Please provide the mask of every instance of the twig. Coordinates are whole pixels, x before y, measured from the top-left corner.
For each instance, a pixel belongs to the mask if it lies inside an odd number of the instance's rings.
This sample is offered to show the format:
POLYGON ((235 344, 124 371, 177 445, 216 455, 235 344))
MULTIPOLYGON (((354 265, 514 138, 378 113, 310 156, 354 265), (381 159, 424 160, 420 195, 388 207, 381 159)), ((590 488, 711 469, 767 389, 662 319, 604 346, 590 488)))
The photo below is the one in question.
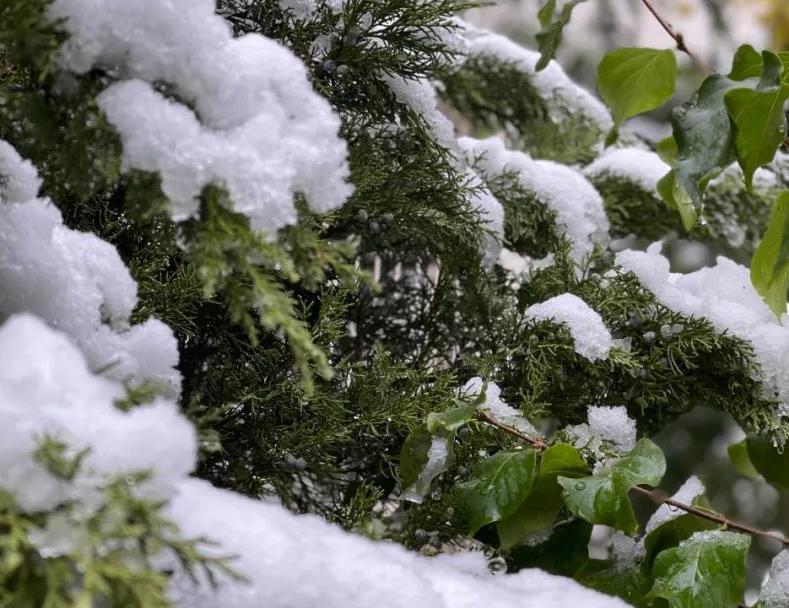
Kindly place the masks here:
POLYGON ((527 443, 537 450, 543 450, 547 449, 548 445, 542 437, 532 437, 512 426, 505 424, 494 417, 488 412, 484 410, 478 410, 475 415, 477 420, 497 428, 503 432, 515 437, 527 443))
POLYGON ((714 70, 690 51, 685 42, 683 34, 675 30, 673 26, 660 15, 654 7, 651 0, 642 0, 642 2, 672 39, 675 40, 678 50, 688 55, 699 70, 708 74, 713 73, 714 70))
POLYGON ((649 498, 657 504, 665 504, 698 517, 718 524, 729 529, 737 531, 758 537, 769 539, 780 543, 785 547, 789 547, 789 539, 779 534, 757 529, 751 526, 733 521, 721 514, 700 508, 680 502, 666 495, 659 490, 648 488, 644 486, 636 486, 632 489, 649 498))

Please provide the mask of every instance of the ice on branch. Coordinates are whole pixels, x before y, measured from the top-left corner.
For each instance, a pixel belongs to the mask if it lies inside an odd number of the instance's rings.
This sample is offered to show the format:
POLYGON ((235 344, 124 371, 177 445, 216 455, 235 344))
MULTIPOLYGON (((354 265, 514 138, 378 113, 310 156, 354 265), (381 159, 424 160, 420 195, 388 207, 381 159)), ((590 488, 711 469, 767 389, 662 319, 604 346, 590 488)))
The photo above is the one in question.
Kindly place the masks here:
POLYGON ((571 256, 580 263, 593 252, 596 246, 607 242, 609 226, 602 199, 596 189, 577 171, 564 165, 550 161, 534 160, 524 153, 506 149, 501 138, 492 137, 484 140, 461 138, 458 143, 467 156, 484 174, 497 175, 509 171, 515 171, 521 186, 526 190, 534 193, 537 201, 547 206, 555 214, 558 231, 568 238, 572 245, 571 256))
POLYGON ((584 169, 584 173, 590 180, 606 176, 627 180, 637 185, 646 192, 650 193, 655 192, 658 181, 667 174, 670 168, 656 153, 636 148, 622 148, 618 149, 609 149, 584 169))
POLYGON ((468 397, 477 397, 485 388, 485 402, 480 405, 480 409, 487 410, 497 420, 515 428, 528 435, 536 438, 540 435, 533 425, 525 418, 521 412, 505 403, 501 398, 501 389, 496 383, 490 382, 486 385, 481 377, 476 377, 469 380, 461 389, 461 393, 468 397))
MULTIPOLYGON (((179 568, 176 560, 163 554, 163 564, 176 570, 170 593, 175 605, 185 608, 216 607, 252 608, 320 605, 324 608, 412 607, 439 608, 481 605, 505 608, 569 608, 581 605, 591 608, 626 608, 623 602, 583 588, 573 581, 530 569, 505 577, 489 575, 483 555, 430 559, 411 553, 396 544, 380 543, 346 532, 316 516, 296 516, 280 506, 214 488, 209 483, 187 478, 196 458, 195 432, 170 401, 159 400, 123 413, 113 403, 125 393, 121 386, 91 374, 78 350, 67 338, 31 316, 19 314, 0 327, 0 412, 5 423, 0 430, 0 463, 4 471, 0 487, 13 493, 24 507, 33 510, 47 509, 69 498, 96 505, 87 471, 99 477, 147 469, 154 474, 145 487, 160 497, 172 497, 167 512, 186 538, 206 537, 219 543, 209 550, 220 556, 237 555, 229 564, 248 581, 223 578, 215 589, 205 581, 199 586, 179 568), (91 448, 81 469, 87 472, 70 483, 49 474, 32 456, 41 435, 51 435, 76 449, 91 448)), ((41 550, 64 550, 62 536, 48 539, 45 532, 36 542, 57 544, 41 550)))
POLYGON ((64 225, 60 212, 49 199, 34 198, 20 200, 30 195, 35 197, 40 183, 34 168, 6 143, 0 141, 0 173, 12 187, 0 192, 0 264, 0 320, 19 312, 31 312, 70 336, 84 353, 92 369, 118 381, 153 382, 172 396, 180 392, 180 375, 175 368, 178 362, 177 344, 171 330, 158 320, 152 319, 130 327, 129 320, 137 301, 137 286, 114 247, 93 234, 72 230, 64 225))
POLYGON ((528 78, 542 99, 551 102, 548 106, 551 117, 557 123, 566 120, 569 114, 579 116, 597 125, 603 134, 611 128, 612 122, 610 114, 605 106, 593 95, 570 79, 556 61, 552 61, 543 71, 536 72, 536 65, 540 58, 540 53, 523 47, 503 36, 479 29, 466 24, 464 34, 468 47, 468 57, 488 58, 513 65, 528 78))
POLYGON ((123 168, 159 171, 174 219, 181 220, 198 215, 197 196, 206 185, 214 184, 228 189, 236 211, 248 216, 254 229, 271 233, 296 221, 293 194, 303 193, 313 211, 323 212, 340 206, 351 193, 345 141, 338 137, 340 122, 328 103, 311 89, 304 66, 293 53, 275 41, 254 33, 234 39, 229 23, 216 14, 213 0, 134 1, 118 0, 55 0, 50 7, 50 18, 61 22, 69 37, 60 50, 59 61, 64 69, 80 74, 99 66, 127 78, 108 87, 98 99, 111 124, 120 132, 124 147, 123 168), (196 111, 155 91, 152 83, 169 83, 179 99, 192 105, 196 111))
POLYGON ((3 471, 0 488, 12 493, 21 508, 30 511, 49 510, 69 500, 79 500, 88 505, 97 498, 91 494, 99 481, 108 476, 155 469, 156 475, 140 489, 157 498, 166 498, 173 490, 174 486, 192 470, 196 455, 196 436, 191 424, 182 416, 174 403, 160 399, 123 413, 114 403, 125 396, 125 389, 119 384, 92 374, 80 352, 65 335, 52 330, 42 321, 28 314, 11 316, 0 328, 0 412, 4 424, 0 428, 0 467, 3 471), (45 436, 62 442, 75 453, 80 450, 90 449, 76 478, 69 482, 54 476, 33 457, 39 443, 45 436))
POLYGON ((646 252, 627 250, 617 254, 616 261, 623 271, 634 273, 645 288, 652 292, 663 305, 688 317, 705 318, 720 332, 726 332, 751 344, 761 372, 754 379, 762 383, 765 399, 779 402, 777 414, 789 417, 789 367, 785 364, 789 357, 789 329, 778 320, 752 286, 748 268, 721 256, 714 267, 704 268, 689 274, 671 273, 668 260, 661 254, 662 243, 653 243, 646 252))
POLYGON ((575 343, 576 352, 590 361, 594 361, 607 358, 610 350, 613 346, 613 339, 599 314, 588 306, 583 300, 572 294, 566 293, 528 307, 524 314, 525 318, 535 321, 548 321, 564 325, 567 327, 575 343))

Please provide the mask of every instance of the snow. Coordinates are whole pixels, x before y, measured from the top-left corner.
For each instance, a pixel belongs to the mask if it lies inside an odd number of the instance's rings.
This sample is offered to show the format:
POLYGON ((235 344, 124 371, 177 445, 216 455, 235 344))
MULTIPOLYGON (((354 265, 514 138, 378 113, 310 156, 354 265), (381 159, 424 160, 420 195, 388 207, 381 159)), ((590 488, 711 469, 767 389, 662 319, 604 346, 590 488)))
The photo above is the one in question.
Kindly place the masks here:
POLYGON ((789 604, 789 550, 784 550, 775 557, 772 563, 768 576, 763 585, 759 597, 759 604, 760 608, 786 608, 789 604))
MULTIPOLYGON (((113 403, 125 393, 121 385, 91 374, 79 350, 63 335, 32 316, 27 314, 12 316, 0 329, 0 414, 5 422, 0 429, 0 464, 4 472, 0 486, 16 495, 22 509, 46 511, 71 498, 96 509, 101 503, 96 489, 108 477, 148 468, 156 474, 137 490, 144 495, 170 499, 165 512, 187 538, 208 538, 218 543, 202 550, 218 556, 234 555, 229 564, 248 581, 240 581, 221 576, 218 587, 194 584, 172 555, 162 555, 162 562, 175 570, 170 592, 174 605, 185 608, 228 606, 239 608, 311 606, 354 608, 380 607, 470 608, 484 603, 490 607, 625 608, 623 601, 585 589, 573 581, 534 570, 495 577, 484 572, 482 557, 463 556, 429 560, 392 543, 380 543, 346 532, 317 516, 297 516, 280 506, 214 488, 208 482, 187 478, 196 458, 196 433, 172 402, 162 399, 123 413, 113 403), (38 437, 52 435, 75 449, 91 448, 79 473, 71 483, 55 478, 32 458, 38 437)), ((80 552, 81 534, 55 513, 31 538, 46 556, 80 552)))
POLYGON ((588 422, 591 434, 603 440, 611 442, 624 452, 629 452, 635 447, 637 435, 635 421, 630 418, 624 406, 588 406, 588 422))
POLYGON ((162 398, 124 413, 113 404, 126 394, 121 385, 91 373, 77 347, 63 334, 52 330, 42 321, 28 314, 18 314, 8 319, 0 328, 0 416, 0 467, 3 471, 0 487, 14 495, 21 508, 30 511, 48 510, 71 499, 78 499, 87 503, 96 483, 107 476, 146 470, 157 471, 146 492, 155 497, 168 497, 177 483, 192 470, 196 455, 196 433, 173 403, 162 398), (53 476, 32 457, 40 439, 46 436, 59 440, 75 451, 90 448, 80 472, 71 484, 53 476))
POLYGON ((0 140, 0 203, 23 203, 36 197, 43 181, 39 177, 36 169, 30 161, 22 159, 15 149, 5 141, 0 140))
MULTIPOLYGON (((677 501, 685 504, 692 505, 694 500, 698 497, 703 495, 705 491, 705 487, 698 477, 694 475, 689 478, 679 489, 672 498, 677 501)), ((648 521, 645 528, 645 536, 665 523, 683 514, 682 512, 663 503, 651 517, 648 521)))
POLYGON ((501 252, 504 235, 505 212, 503 206, 471 169, 467 169, 469 193, 468 198, 472 207, 478 210, 485 223, 488 232, 483 235, 482 243, 483 263, 486 268, 491 268, 498 260, 501 252))
POLYGON ((600 177, 609 176, 625 179, 637 185, 646 192, 652 193, 656 191, 657 183, 669 172, 670 168, 656 153, 636 148, 622 148, 618 149, 609 149, 584 169, 584 173, 589 179, 593 180, 600 177))
POLYGON ((591 451, 597 461, 595 469, 600 469, 611 460, 611 453, 603 449, 606 444, 621 453, 629 452, 635 447, 637 436, 635 421, 629 418, 625 406, 587 406, 587 417, 588 423, 568 426, 564 430, 570 441, 576 448, 591 451))
POLYGON ((593 310, 581 299, 573 294, 566 293, 528 307, 524 314, 525 318, 537 321, 549 321, 564 325, 568 328, 575 343, 575 352, 591 361, 607 358, 610 350, 613 346, 612 337, 599 314, 593 310))
POLYGON ((789 415, 789 368, 785 365, 789 355, 789 329, 778 320, 752 286, 748 269, 724 257, 718 257, 716 265, 687 274, 670 273, 668 260, 661 254, 662 243, 654 243, 644 252, 628 250, 616 254, 616 262, 624 272, 633 272, 645 288, 652 292, 663 305, 688 317, 705 318, 720 332, 726 332, 751 344, 760 367, 754 378, 762 383, 766 399, 780 402, 777 413, 784 416, 789 415))
MULTIPOLYGON (((485 402, 479 406, 482 410, 487 410, 497 420, 515 428, 528 435, 536 438, 540 435, 535 428, 523 415, 520 411, 506 404, 501 398, 501 389, 496 383, 488 382, 485 391, 485 402)), ((461 394, 470 397, 477 397, 481 392, 485 383, 481 377, 473 377, 461 388, 461 394)))
POLYGON ((554 108, 553 104, 549 104, 553 120, 559 122, 565 119, 568 111, 573 114, 580 115, 597 124, 602 132, 610 130, 612 123, 610 114, 604 105, 590 93, 572 81, 554 60, 543 70, 537 73, 536 65, 540 57, 538 52, 522 47, 506 37, 479 29, 466 24, 464 34, 468 42, 468 56, 485 57, 512 64, 529 79, 542 98, 558 102, 558 107, 554 108))
POLYGON ((413 608, 471 608, 475 606, 533 608, 548 606, 555 608, 623 608, 627 605, 619 599, 603 596, 572 581, 535 570, 525 570, 515 575, 493 576, 483 572, 481 565, 470 569, 468 556, 444 556, 438 560, 422 557, 391 543, 377 543, 365 538, 347 533, 315 516, 296 516, 276 505, 265 503, 213 488, 204 481, 190 480, 183 483, 170 507, 170 516, 179 523, 184 534, 190 537, 203 536, 221 539, 222 545, 216 549, 218 554, 234 553, 240 557, 233 563, 236 570, 250 579, 249 586, 224 580, 215 591, 203 586, 197 591, 185 576, 177 580, 171 595, 178 606, 197 608, 223 606, 238 608, 317 606, 324 608, 413 608))
POLYGON ((123 381, 154 382, 170 395, 177 395, 180 389, 180 373, 175 369, 178 362, 177 343, 170 329, 158 320, 152 319, 130 327, 129 320, 137 301, 137 286, 114 247, 93 234, 71 230, 64 225, 61 214, 50 200, 38 198, 21 201, 22 196, 35 195, 41 181, 30 164, 22 161, 5 142, 0 142, 0 174, 9 174, 14 187, 10 198, 0 198, 0 320, 19 312, 31 312, 70 336, 85 354, 93 370, 103 370, 103 376, 123 381))
POLYGON ((438 108, 436 91, 432 84, 426 79, 407 79, 399 76, 383 74, 382 79, 390 88, 399 102, 410 108, 421 116, 428 125, 439 143, 450 149, 455 148, 454 125, 438 108))
POLYGON ((534 160, 525 153, 507 150, 501 138, 496 137, 480 140, 464 137, 457 141, 469 160, 485 173, 500 174, 506 171, 515 171, 523 188, 534 193, 539 202, 547 206, 555 215, 558 230, 572 242, 571 256, 580 263, 592 253, 596 246, 607 243, 609 225, 601 196, 582 174, 570 167, 550 161, 534 160))
POLYGON ((270 234, 296 220, 292 195, 303 192, 312 210, 322 212, 341 206, 353 190, 346 180, 349 174, 346 144, 337 134, 341 123, 327 102, 311 89, 305 67, 287 48, 257 33, 234 38, 229 24, 216 14, 212 0, 137 0, 54 0, 48 11, 52 20, 62 20, 62 26, 70 36, 60 48, 59 61, 62 68, 81 75, 98 66, 126 79, 112 84, 97 98, 110 123, 120 132, 124 149, 123 168, 160 172, 165 192, 171 200, 173 219, 182 220, 198 215, 197 194, 209 183, 227 188, 236 211, 249 217, 253 228, 270 234), (182 103, 166 98, 151 85, 162 82, 172 85, 179 98, 195 107, 195 112, 182 103))

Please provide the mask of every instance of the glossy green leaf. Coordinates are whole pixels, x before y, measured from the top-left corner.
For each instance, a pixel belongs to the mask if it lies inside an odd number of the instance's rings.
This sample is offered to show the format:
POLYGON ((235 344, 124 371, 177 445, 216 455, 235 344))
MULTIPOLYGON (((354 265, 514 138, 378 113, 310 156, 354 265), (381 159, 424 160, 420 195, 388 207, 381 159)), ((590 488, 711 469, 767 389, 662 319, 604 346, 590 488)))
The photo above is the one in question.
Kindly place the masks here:
MULTIPOLYGON (((426 419, 426 427, 431 434, 440 434, 443 436, 454 433, 469 422, 474 419, 475 412, 480 404, 479 400, 475 398, 475 401, 469 404, 450 409, 444 412, 438 413, 430 413, 426 419)), ((483 394, 483 403, 484 401, 484 392, 483 394)))
POLYGON ((730 459, 739 473, 744 476, 751 479, 755 479, 759 477, 759 472, 755 469, 748 453, 747 441, 745 440, 727 446, 727 451, 730 459))
POLYGON ((689 195, 679 183, 677 179, 675 170, 671 169, 657 184, 657 191, 666 204, 678 211, 684 228, 689 231, 693 229, 697 222, 698 218, 698 214, 689 195))
POLYGON ((671 608, 734 608, 742 602, 745 583, 745 560, 750 544, 750 537, 742 534, 722 531, 700 532, 681 543, 678 547, 665 550, 656 557, 653 569, 654 583, 649 596, 664 598, 671 608))
POLYGON ((760 167, 771 162, 787 135, 787 124, 783 109, 784 103, 789 97, 789 86, 783 85, 781 81, 783 65, 777 55, 766 51, 763 55, 764 68, 761 79, 756 89, 738 88, 727 92, 724 98, 727 109, 737 128, 735 141, 738 161, 743 171, 747 188, 751 190, 754 172, 760 167))
POLYGON ((542 530, 553 524, 564 503, 561 494, 561 489, 556 479, 560 475, 572 478, 588 475, 588 467, 577 449, 567 444, 557 444, 547 449, 542 455, 538 474, 528 497, 513 514, 497 523, 497 529, 501 545, 505 549, 510 549, 532 533, 542 530))
POLYGON ((426 425, 422 424, 415 428, 407 437, 401 450, 400 467, 400 479, 403 488, 407 488, 415 484, 420 474, 428 460, 428 455, 432 442, 432 436, 428 430, 426 425))
POLYGON ((678 150, 678 157, 675 168, 678 185, 686 192, 697 207, 701 206, 704 191, 709 181, 724 168, 736 160, 735 133, 724 99, 726 93, 736 87, 742 87, 743 83, 731 80, 724 76, 714 75, 705 79, 692 101, 674 110, 672 114, 672 127, 678 150))
POLYGON ((676 141, 672 135, 671 135, 658 142, 656 146, 656 152, 661 159, 667 164, 672 165, 677 160, 678 154, 678 149, 676 141))
POLYGON ((649 607, 653 602, 645 598, 652 585, 652 580, 647 569, 639 562, 634 561, 629 563, 614 563, 597 560, 589 560, 582 570, 575 575, 575 579, 583 585, 592 588, 605 594, 619 597, 634 607, 649 607))
POLYGON ((541 29, 536 36, 538 46, 541 56, 536 66, 538 72, 544 69, 555 56, 562 39, 565 26, 569 23, 574 7, 587 0, 571 0, 564 5, 560 13, 556 16, 556 0, 547 0, 538 13, 541 29))
POLYGON ((758 52, 750 45, 744 45, 739 47, 733 59, 732 69, 728 75, 728 79, 739 81, 745 80, 751 78, 760 78, 762 74, 764 64, 762 55, 758 52))
POLYGON ((551 527, 546 541, 535 545, 527 544, 521 544, 515 547, 510 554, 510 558, 516 569, 531 568, 535 567, 553 574, 573 577, 585 567, 589 561, 588 546, 592 529, 592 525, 578 518, 556 524, 551 527))
POLYGON ((674 51, 644 48, 623 48, 607 53, 598 67, 597 84, 601 96, 611 109, 614 121, 614 131, 626 119, 655 108, 667 102, 674 94, 676 87, 676 59, 674 51))
POLYGON ((627 493, 633 486, 642 484, 655 486, 659 484, 665 472, 666 462, 663 453, 658 446, 648 439, 641 439, 630 453, 615 461, 593 476, 576 479, 561 476, 557 479, 563 490, 563 497, 568 508, 576 515, 591 523, 611 526, 630 534, 635 534, 639 528, 627 493))
POLYGON ((754 287, 764 299, 774 313, 779 316, 786 312, 787 287, 789 286, 789 191, 784 191, 779 194, 773 206, 766 231, 752 259, 750 276, 754 287))
POLYGON ((753 436, 747 439, 748 454, 755 469, 771 484, 782 489, 789 490, 789 446, 783 446, 782 451, 775 447, 771 441, 765 438, 753 436))
POLYGON ((484 525, 495 522, 510 516, 520 506, 530 493, 536 476, 537 455, 533 449, 519 451, 502 451, 474 466, 469 480, 458 485, 456 489, 457 506, 468 522, 471 535, 484 525))

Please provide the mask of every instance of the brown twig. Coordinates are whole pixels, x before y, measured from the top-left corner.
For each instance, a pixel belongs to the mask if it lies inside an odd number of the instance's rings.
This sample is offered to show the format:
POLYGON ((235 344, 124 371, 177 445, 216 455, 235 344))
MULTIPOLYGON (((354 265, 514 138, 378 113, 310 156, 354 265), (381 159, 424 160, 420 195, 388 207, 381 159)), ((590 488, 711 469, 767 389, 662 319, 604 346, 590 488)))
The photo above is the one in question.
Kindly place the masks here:
POLYGON ((681 510, 700 518, 716 523, 726 528, 754 536, 769 539, 780 543, 785 547, 789 547, 789 539, 779 534, 758 529, 751 526, 733 521, 721 514, 680 502, 666 495, 659 490, 650 488, 643 486, 634 486, 634 490, 646 496, 656 504, 665 504, 676 509, 681 510))
POLYGON ((675 42, 679 51, 683 52, 689 56, 698 69, 707 74, 711 74, 714 70, 690 51, 685 42, 683 34, 675 30, 673 26, 660 15, 654 7, 651 0, 641 0, 644 5, 656 19, 662 27, 675 42))
POLYGON ((527 443, 536 449, 541 451, 547 449, 548 445, 542 437, 532 437, 512 426, 504 423, 495 418, 488 412, 484 410, 478 410, 475 415, 476 419, 481 422, 485 423, 498 429, 527 443))

